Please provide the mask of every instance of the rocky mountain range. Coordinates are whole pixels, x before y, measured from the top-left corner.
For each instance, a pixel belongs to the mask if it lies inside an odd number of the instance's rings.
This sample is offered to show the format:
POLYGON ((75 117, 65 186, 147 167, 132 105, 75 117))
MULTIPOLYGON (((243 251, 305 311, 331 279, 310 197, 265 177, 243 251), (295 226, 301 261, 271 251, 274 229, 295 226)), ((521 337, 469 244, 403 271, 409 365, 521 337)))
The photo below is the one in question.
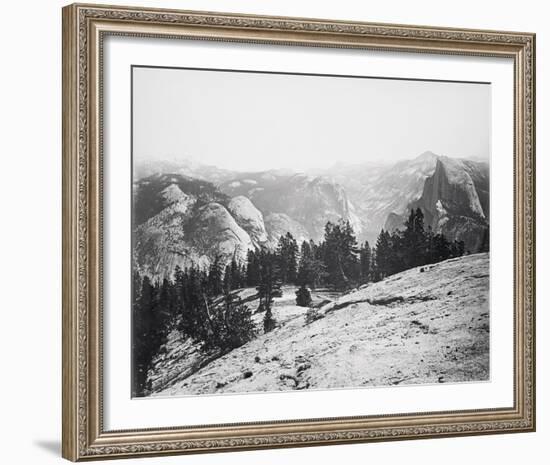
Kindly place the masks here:
POLYGON ((444 157, 428 152, 417 157, 394 164, 337 165, 328 170, 317 170, 307 174, 278 170, 243 173, 187 161, 150 163, 136 166, 134 173, 133 251, 135 264, 139 271, 154 277, 170 276, 176 265, 183 267, 192 265, 207 266, 216 256, 227 262, 234 258, 245 261, 248 250, 275 247, 280 236, 289 232, 300 242, 308 239, 321 240, 326 221, 348 220, 360 241, 368 240, 373 246, 382 227, 389 230, 401 228, 410 208, 420 207, 424 212, 426 223, 436 232, 442 232, 450 239, 464 240, 468 251, 477 252, 489 226, 489 163, 444 157))

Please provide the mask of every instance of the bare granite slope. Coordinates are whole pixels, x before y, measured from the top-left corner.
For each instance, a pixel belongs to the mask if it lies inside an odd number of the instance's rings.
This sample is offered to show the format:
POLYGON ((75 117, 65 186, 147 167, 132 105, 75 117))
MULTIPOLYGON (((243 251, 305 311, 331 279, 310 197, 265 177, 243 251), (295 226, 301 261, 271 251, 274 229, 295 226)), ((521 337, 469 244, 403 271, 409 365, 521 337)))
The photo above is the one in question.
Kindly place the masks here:
POLYGON ((163 383, 157 383, 156 396, 210 394, 397 385, 402 384, 449 383, 489 380, 489 254, 476 254, 406 271, 376 283, 371 283, 327 303, 318 309, 319 319, 306 325, 305 309, 294 305, 293 289, 286 289, 282 297, 276 300, 274 313, 280 324, 276 329, 220 357, 212 353, 209 359, 191 342, 173 334, 162 359, 157 362, 153 379, 165 379, 163 383))

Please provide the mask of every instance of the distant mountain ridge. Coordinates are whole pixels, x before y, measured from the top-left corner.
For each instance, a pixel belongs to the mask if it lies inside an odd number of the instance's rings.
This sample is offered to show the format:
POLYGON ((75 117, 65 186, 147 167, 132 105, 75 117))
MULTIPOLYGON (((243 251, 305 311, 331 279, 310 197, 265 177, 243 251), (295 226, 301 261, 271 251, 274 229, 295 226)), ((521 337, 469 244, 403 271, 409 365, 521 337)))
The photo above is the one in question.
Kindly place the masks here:
POLYGON ((385 226, 388 216, 392 215, 402 215, 410 203, 421 195, 425 180, 434 172, 438 155, 431 152, 426 152, 413 159, 400 161, 394 164, 378 165, 367 164, 350 167, 340 167, 336 166, 327 171, 327 175, 345 187, 349 197, 357 208, 358 215, 362 218, 365 227, 363 236, 371 242, 375 241, 381 229, 385 226))
POLYGON ((134 173, 134 259, 139 271, 152 276, 169 276, 176 266, 208 266, 216 256, 227 262, 233 258, 244 261, 249 250, 276 247, 279 237, 289 232, 299 241, 322 239, 326 221, 349 220, 360 242, 368 239, 372 247, 381 229, 393 230, 401 228, 410 209, 419 207, 424 211, 426 225, 452 239, 464 240, 468 251, 477 252, 489 226, 489 165, 485 162, 451 158, 426 152, 417 157, 390 165, 369 164, 349 166, 339 164, 328 170, 317 170, 310 175, 283 170, 243 173, 187 161, 154 163, 137 166, 134 173))
POLYGON ((245 196, 251 200, 256 207, 272 220, 276 217, 289 223, 296 222, 310 239, 319 240, 323 237, 326 221, 348 220, 359 235, 363 228, 361 220, 355 212, 355 207, 349 199, 344 188, 336 182, 325 177, 319 176, 310 176, 300 173, 290 174, 273 171, 258 173, 247 173, 223 183, 219 187, 220 191, 229 196, 245 196))

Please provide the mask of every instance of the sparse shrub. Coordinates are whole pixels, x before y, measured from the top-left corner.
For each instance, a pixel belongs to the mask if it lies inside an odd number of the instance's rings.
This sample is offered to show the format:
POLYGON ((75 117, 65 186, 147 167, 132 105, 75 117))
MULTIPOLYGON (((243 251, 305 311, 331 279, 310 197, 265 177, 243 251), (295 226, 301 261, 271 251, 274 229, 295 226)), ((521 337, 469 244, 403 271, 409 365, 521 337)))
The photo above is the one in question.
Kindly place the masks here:
POLYGON ((317 320, 324 318, 324 316, 323 315, 319 313, 318 309, 311 307, 307 310, 306 314, 305 319, 306 326, 312 323, 317 320))

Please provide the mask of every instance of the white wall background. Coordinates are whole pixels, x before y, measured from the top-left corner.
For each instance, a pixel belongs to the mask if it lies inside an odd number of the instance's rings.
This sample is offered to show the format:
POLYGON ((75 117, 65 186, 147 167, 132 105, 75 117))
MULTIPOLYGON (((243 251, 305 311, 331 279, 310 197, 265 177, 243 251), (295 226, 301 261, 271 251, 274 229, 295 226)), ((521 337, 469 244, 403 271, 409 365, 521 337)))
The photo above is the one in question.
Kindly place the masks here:
MULTIPOLYGON (((61 8, 65 2, 54 0, 21 2, 5 2, 2 6, 0 92, 0 167, 0 284, 0 395, 1 463, 60 464, 61 409, 61 8)), ((285 0, 165 0, 158 2, 132 0, 133 5, 369 21, 537 32, 538 222, 538 433, 370 444, 134 460, 123 462, 146 464, 215 464, 392 463, 431 464, 500 463, 546 463, 550 433, 549 370, 550 338, 544 337, 550 321, 547 311, 550 300, 548 283, 550 251, 544 240, 550 232, 548 210, 544 210, 544 199, 550 197, 550 185, 544 178, 550 172, 549 151, 550 97, 546 83, 550 81, 550 35, 545 1, 527 0, 511 2, 507 0, 445 2, 434 0, 388 0, 384 2, 285 0)), ((117 4, 128 3, 108 0, 117 4)))

